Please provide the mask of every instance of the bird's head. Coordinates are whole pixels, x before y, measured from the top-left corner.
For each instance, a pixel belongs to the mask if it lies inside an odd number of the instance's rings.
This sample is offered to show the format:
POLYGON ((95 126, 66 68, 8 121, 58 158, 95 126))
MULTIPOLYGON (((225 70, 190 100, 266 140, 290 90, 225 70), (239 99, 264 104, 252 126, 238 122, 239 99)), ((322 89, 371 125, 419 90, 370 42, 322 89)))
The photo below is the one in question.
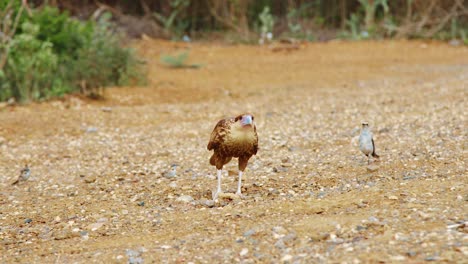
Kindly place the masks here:
POLYGON ((363 122, 362 124, 362 128, 368 128, 368 126, 369 126, 367 122, 363 122))
POLYGON ((253 127, 254 123, 254 119, 253 115, 249 114, 242 114, 244 115, 240 115, 235 118, 235 121, 240 123, 243 128, 253 127))

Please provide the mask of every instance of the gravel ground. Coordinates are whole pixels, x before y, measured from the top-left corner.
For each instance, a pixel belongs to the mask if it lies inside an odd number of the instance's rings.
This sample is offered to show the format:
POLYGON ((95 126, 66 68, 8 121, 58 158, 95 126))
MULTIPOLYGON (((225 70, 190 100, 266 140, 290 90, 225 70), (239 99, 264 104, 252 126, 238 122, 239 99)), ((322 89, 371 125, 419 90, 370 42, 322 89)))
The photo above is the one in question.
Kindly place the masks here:
MULTIPOLYGON (((265 47, 206 44, 181 44, 146 39, 134 44, 148 62, 149 87, 130 87, 107 89, 105 101, 92 101, 78 97, 69 97, 56 101, 19 106, 0 105, 0 263, 81 263, 96 262, 119 263, 376 263, 466 262, 468 255, 468 179, 466 175, 467 137, 468 48, 436 43, 397 41, 313 44, 265 47), (255 114, 260 148, 258 154, 251 159, 243 180, 244 200, 227 195, 217 203, 210 200, 216 185, 216 170, 207 163, 211 153, 205 149, 211 130, 220 118, 244 112, 255 114), (379 161, 370 166, 356 145, 361 121, 368 121, 374 135, 379 161), (190 48, 191 62, 204 65, 199 69, 169 69, 159 64, 160 54, 174 53, 190 48), (26 163, 31 169, 30 180, 11 186, 26 163)), ((225 166, 223 190, 234 194, 237 181, 237 160, 225 166)))

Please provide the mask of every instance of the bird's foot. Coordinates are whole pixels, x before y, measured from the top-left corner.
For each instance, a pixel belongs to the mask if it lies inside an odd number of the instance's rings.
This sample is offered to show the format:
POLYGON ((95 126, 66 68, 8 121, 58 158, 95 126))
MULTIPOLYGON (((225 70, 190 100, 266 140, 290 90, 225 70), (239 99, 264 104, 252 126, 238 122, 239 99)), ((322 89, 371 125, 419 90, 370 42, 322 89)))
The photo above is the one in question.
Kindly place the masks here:
POLYGON ((245 196, 239 191, 238 191, 234 194, 237 196, 241 199, 245 199, 247 197, 245 196))
POLYGON ((223 193, 221 190, 216 190, 218 191, 212 192, 212 199, 213 201, 217 201, 219 196, 224 194, 223 193))

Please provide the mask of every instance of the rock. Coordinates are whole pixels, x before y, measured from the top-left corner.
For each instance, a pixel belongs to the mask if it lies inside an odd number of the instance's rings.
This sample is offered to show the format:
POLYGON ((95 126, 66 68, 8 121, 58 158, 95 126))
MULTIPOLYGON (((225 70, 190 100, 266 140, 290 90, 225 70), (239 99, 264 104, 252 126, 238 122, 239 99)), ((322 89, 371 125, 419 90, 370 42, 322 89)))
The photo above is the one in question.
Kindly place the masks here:
POLYGON ((285 263, 286 262, 290 262, 293 258, 293 256, 288 254, 284 255, 281 259, 281 262, 285 263))
POLYGON ((247 248, 243 248, 239 254, 242 258, 243 257, 247 255, 249 251, 247 248))
POLYGON ((145 204, 145 202, 143 201, 141 201, 136 204, 139 206, 144 206, 145 204))
POLYGON ((193 197, 188 195, 183 195, 179 197, 176 200, 176 202, 190 203, 190 202, 194 201, 193 197))
POLYGON ((213 200, 204 200, 199 203, 202 205, 210 208, 214 207, 215 203, 213 200))
POLYGON ((244 232, 243 236, 246 237, 248 237, 253 235, 257 232, 253 229, 251 229, 249 230, 245 232, 244 232))
POLYGON ((94 133, 98 131, 99 130, 95 127, 89 127, 86 129, 86 133, 94 133))
POLYGON ((111 112, 112 110, 112 108, 110 107, 101 107, 101 111, 106 112, 111 112))
POLYGON ((372 164, 371 164, 367 166, 367 171, 370 172, 374 172, 378 170, 379 168, 379 166, 372 164))
POLYGON ((169 187, 173 188, 171 189, 176 189, 178 187, 176 182, 174 181, 172 181, 169 185, 169 187))
POLYGON ((53 235, 54 239, 57 240, 62 240, 74 237, 76 235, 70 231, 70 230, 66 228, 64 229, 55 231, 53 235))
POLYGON ((272 231, 277 234, 280 235, 285 235, 287 234, 287 230, 284 227, 280 226, 276 226, 272 228, 272 231))
POLYGON ((128 257, 128 263, 131 264, 143 264, 143 259, 141 257, 141 252, 135 250, 127 249, 126 250, 126 254, 128 257))
POLYGON ((388 197, 388 199, 393 200, 398 200, 398 197, 394 195, 392 195, 388 197))
POLYGON ((283 249, 287 247, 286 246, 283 240, 281 239, 279 239, 274 245, 275 247, 279 249, 283 249))
POLYGON ((85 176, 84 179, 85 183, 94 183, 96 180, 96 176, 92 175, 90 176, 85 176))
POLYGON ((98 222, 91 224, 87 226, 87 230, 88 229, 92 231, 95 231, 102 227, 104 224, 104 222, 98 222))
POLYGON ((26 220, 23 222, 27 224, 32 222, 32 219, 28 218, 26 219, 24 219, 26 220))

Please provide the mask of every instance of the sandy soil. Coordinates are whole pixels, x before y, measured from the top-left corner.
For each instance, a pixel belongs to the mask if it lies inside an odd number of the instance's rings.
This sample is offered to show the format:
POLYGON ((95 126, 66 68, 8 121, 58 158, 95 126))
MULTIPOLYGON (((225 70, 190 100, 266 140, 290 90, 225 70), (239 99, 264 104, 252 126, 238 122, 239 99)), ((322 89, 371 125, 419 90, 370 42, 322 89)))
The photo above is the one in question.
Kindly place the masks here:
MULTIPOLYGON (((447 44, 399 41, 365 42, 335 42, 323 44, 278 45, 267 47, 172 43, 146 39, 134 44, 147 61, 149 81, 148 87, 113 88, 106 91, 106 100, 97 102, 75 97, 45 103, 0 108, 0 262, 54 263, 93 262, 122 263, 324 263, 465 262, 468 257, 468 179, 466 175, 467 137, 468 47, 451 47, 447 44), (209 166, 210 153, 205 149, 211 130, 220 118, 235 115, 248 111, 255 115, 259 137, 260 152, 251 159, 244 178, 244 199, 232 199, 228 196, 214 205, 210 198, 216 184, 214 168, 209 166), (368 121, 373 131, 380 161, 370 168, 356 145, 361 121, 368 121), (190 49, 190 62, 204 64, 201 69, 171 69, 159 63, 160 54, 175 53, 190 49), (26 162, 33 173, 28 181, 12 186, 26 162), (175 179, 164 176, 174 163, 178 165, 175 179)), ((225 191, 234 193, 237 181, 237 161, 232 161, 226 168, 223 184, 225 191)))

